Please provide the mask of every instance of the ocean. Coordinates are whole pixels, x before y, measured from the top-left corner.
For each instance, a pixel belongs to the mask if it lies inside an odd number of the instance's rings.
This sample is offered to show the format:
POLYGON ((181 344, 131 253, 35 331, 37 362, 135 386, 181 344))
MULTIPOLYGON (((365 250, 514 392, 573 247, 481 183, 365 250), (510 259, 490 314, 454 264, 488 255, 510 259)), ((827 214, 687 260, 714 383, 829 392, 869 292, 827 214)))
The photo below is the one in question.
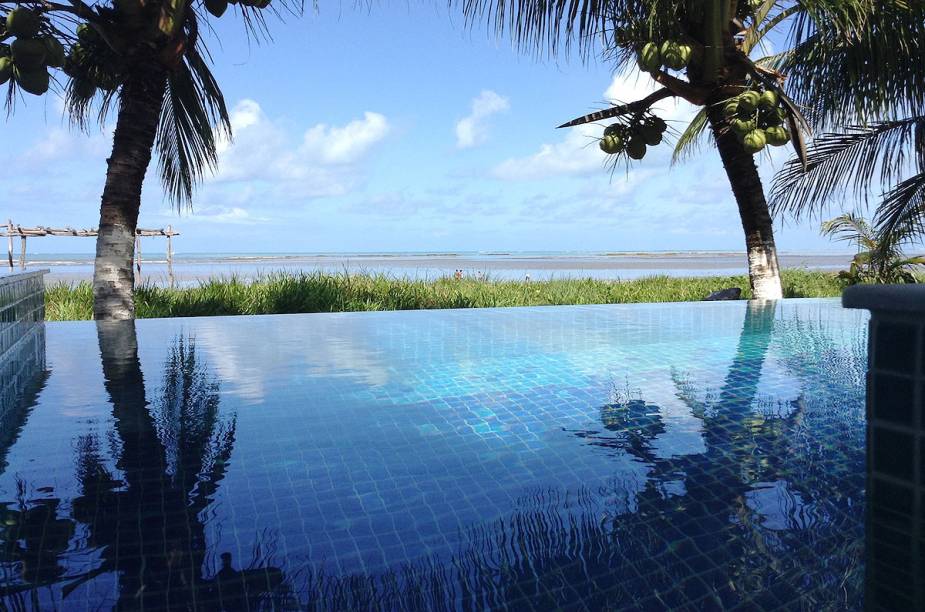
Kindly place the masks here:
MULTIPOLYGON (((432 279, 454 275, 458 269, 464 276, 500 280, 541 280, 559 278, 631 279, 653 275, 692 276, 745 274, 746 263, 745 253, 710 251, 634 252, 500 252, 283 253, 175 253, 172 266, 175 283, 182 285, 194 284, 210 278, 235 276, 248 280, 276 272, 298 273, 309 272, 381 274, 396 277, 432 279)), ((92 279, 93 254, 28 254, 26 270, 48 269, 47 282, 74 282, 92 279)), ((847 268, 852 255, 843 253, 786 252, 779 255, 781 267, 832 271, 847 268)), ((140 282, 168 284, 169 276, 165 254, 146 249, 141 264, 140 282)))

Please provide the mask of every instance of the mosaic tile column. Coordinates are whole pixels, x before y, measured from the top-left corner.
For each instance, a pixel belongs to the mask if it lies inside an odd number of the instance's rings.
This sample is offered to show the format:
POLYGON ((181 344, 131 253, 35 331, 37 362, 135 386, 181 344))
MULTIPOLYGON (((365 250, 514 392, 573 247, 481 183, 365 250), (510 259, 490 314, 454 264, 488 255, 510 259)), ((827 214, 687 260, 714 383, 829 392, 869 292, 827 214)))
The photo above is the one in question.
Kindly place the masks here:
POLYGON ((849 308, 863 308, 871 311, 867 384, 867 435, 866 606, 867 610, 925 610, 925 286, 893 286, 853 286, 844 292, 843 305, 849 308))

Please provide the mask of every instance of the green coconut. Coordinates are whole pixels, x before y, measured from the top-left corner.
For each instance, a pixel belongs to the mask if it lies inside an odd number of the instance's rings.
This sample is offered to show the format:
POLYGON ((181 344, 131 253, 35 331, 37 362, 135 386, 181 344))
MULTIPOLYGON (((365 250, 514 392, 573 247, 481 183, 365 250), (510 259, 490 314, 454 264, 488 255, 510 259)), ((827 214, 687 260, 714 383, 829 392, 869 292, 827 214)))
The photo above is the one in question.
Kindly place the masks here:
POLYGON ((77 98, 84 99, 90 99, 96 94, 97 88, 95 84, 89 79, 79 77, 74 79, 72 86, 72 91, 77 98))
POLYGON ((786 109, 782 107, 777 107, 775 111, 781 124, 785 122, 789 119, 789 114, 786 109))
POLYGON ((626 150, 627 154, 631 159, 638 160, 642 159, 646 153, 646 144, 644 140, 638 137, 636 138, 631 138, 626 145, 626 150))
POLYGON ((649 116, 645 121, 645 125, 653 127, 658 130, 660 134, 665 132, 667 129, 667 124, 664 119, 656 116, 649 116))
POLYGON ((651 42, 644 45, 640 51, 638 57, 638 64, 641 70, 647 72, 655 72, 661 67, 661 60, 657 44, 651 42))
POLYGON ((64 66, 66 55, 63 45, 55 38, 50 36, 42 39, 45 49, 45 61, 49 67, 60 68, 64 66))
POLYGON ((6 19, 6 30, 18 38, 29 39, 37 35, 41 25, 41 18, 38 13, 30 9, 20 7, 8 12, 6 19))
POLYGON ((641 130, 640 130, 643 141, 650 146, 655 146, 661 143, 663 131, 656 126, 647 124, 642 126, 641 130))
POLYGON ((87 23, 82 23, 77 27, 76 31, 78 39, 84 42, 91 43, 100 42, 101 38, 97 30, 87 23))
POLYGON ((208 12, 219 19, 226 11, 228 7, 228 0, 205 0, 205 6, 208 12))
POLYGON ((725 104, 723 108, 723 114, 726 119, 731 119, 737 116, 738 110, 738 101, 730 101, 725 104))
POLYGON ((623 140, 620 136, 613 134, 605 134, 599 143, 600 149, 607 154, 616 154, 622 152, 624 148, 624 144, 623 140))
POLYGON ((11 45, 12 56, 15 64, 17 67, 27 72, 36 70, 44 66, 46 58, 46 48, 44 42, 40 40, 17 38, 11 45))
POLYGON ((0 57, 0 85, 6 84, 13 75, 13 63, 10 57, 0 57))
POLYGON ((686 62, 682 56, 680 47, 675 41, 668 41, 662 45, 660 53, 663 64, 667 67, 673 70, 680 70, 685 67, 686 62))
POLYGON ((778 97, 777 93, 772 90, 766 90, 761 94, 759 99, 758 106, 763 109, 771 109, 775 108, 778 104, 778 97))
POLYGON ((752 120, 734 119, 730 123, 731 130, 741 137, 756 129, 756 122, 752 120))
POLYGON ((765 130, 765 135, 768 143, 774 146, 784 146, 790 142, 790 134, 787 129, 781 126, 773 126, 765 130))
POLYGON ((743 93, 738 97, 738 104, 740 113, 751 113, 756 110, 761 96, 756 92, 751 90, 743 93))
POLYGON ((746 134, 743 139, 743 144, 747 152, 751 154, 754 154, 762 150, 767 145, 767 139, 763 130, 755 129, 746 134))
POLYGON ((38 96, 42 95, 47 92, 49 88, 50 78, 47 70, 43 67, 39 69, 26 71, 14 66, 14 77, 20 88, 29 93, 38 96))

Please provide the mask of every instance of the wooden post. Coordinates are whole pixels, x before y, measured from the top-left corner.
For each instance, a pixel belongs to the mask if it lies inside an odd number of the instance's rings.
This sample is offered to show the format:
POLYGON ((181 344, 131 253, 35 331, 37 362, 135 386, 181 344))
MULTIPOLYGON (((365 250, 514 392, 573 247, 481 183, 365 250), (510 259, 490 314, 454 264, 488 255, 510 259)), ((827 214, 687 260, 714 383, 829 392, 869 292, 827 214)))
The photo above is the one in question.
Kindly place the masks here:
POLYGON ((21 235, 21 246, 20 259, 19 264, 20 262, 20 268, 24 270, 26 266, 26 237, 21 235))
POLYGON ((8 219, 7 229, 8 237, 8 264, 11 271, 14 267, 13 260, 13 239, 12 235, 13 229, 13 225, 11 219, 8 219))
POLYGON ((169 281, 171 287, 174 287, 175 283, 172 266, 172 254, 173 256, 172 247, 172 225, 168 225, 166 234, 167 236, 167 251, 166 256, 169 281))
POLYGON ((135 245, 136 257, 136 264, 137 274, 139 278, 141 274, 141 261, 142 257, 140 236, 136 235, 135 245))

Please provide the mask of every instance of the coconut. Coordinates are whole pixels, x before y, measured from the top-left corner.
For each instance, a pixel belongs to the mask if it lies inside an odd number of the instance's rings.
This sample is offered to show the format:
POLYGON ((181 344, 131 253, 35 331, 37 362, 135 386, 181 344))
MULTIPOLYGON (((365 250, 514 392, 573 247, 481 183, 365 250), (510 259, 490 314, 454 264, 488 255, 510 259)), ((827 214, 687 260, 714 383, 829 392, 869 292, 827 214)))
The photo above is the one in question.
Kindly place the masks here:
POLYGON ((41 25, 41 19, 38 13, 29 9, 20 7, 8 12, 6 19, 6 31, 18 38, 29 39, 37 35, 41 25))
POLYGON ((17 38, 11 45, 12 56, 16 66, 25 71, 33 71, 44 66, 46 55, 46 49, 43 41, 39 40, 17 38))
POLYGON ((228 0, 205 0, 205 6, 208 12, 219 19, 226 11, 228 7, 228 0))
POLYGON ((97 88, 95 84, 89 79, 79 77, 74 79, 72 86, 72 91, 76 98, 87 99, 91 98, 96 94, 97 88))
POLYGON ((623 139, 619 136, 612 134, 605 134, 599 143, 600 149, 607 154, 616 154, 622 152, 624 148, 623 139))
POLYGON ((726 119, 731 119, 737 116, 738 110, 738 101, 730 101, 725 104, 723 110, 723 114, 726 119))
POLYGON ((751 154, 755 154, 763 149, 767 143, 767 139, 765 135, 765 132, 759 129, 755 129, 746 134, 743 139, 743 144, 747 152, 751 154))
POLYGON ((730 123, 731 130, 741 137, 757 128, 754 120, 733 119, 730 123))
POLYGON ((54 68, 60 68, 64 66, 66 56, 64 48, 56 38, 48 36, 42 39, 46 53, 45 60, 48 65, 54 68))
POLYGON ((604 136, 611 135, 616 135, 621 136, 625 135, 626 129, 624 125, 620 123, 614 123, 607 126, 604 131, 604 136))
POLYGON ((13 72, 13 65, 12 60, 8 57, 0 57, 0 85, 7 83, 12 76, 13 72))
POLYGON ((655 125, 642 125, 641 132, 641 136, 646 145, 653 146, 660 144, 662 140, 662 131, 658 129, 655 125))
POLYGON ((790 142, 790 134, 787 129, 781 126, 773 126, 764 131, 768 143, 774 146, 784 146, 790 142))
POLYGON ((662 118, 655 116, 649 116, 645 121, 645 125, 653 127, 661 134, 667 130, 667 124, 662 118))
POLYGON ((34 95, 39 96, 47 92, 49 87, 49 75, 47 71, 44 67, 34 70, 26 71, 16 67, 14 70, 14 77, 18 85, 25 91, 34 95))
POLYGON ((99 42, 101 39, 99 32, 87 23, 82 23, 77 27, 76 31, 78 39, 84 42, 92 43, 99 42))
POLYGON ((657 45, 651 42, 644 45, 640 51, 638 57, 638 62, 640 69, 646 72, 654 72, 658 70, 661 65, 661 61, 659 51, 657 45))
POLYGON ((665 66, 673 70, 681 70, 686 64, 681 52, 680 46, 676 42, 668 41, 661 46, 661 59, 665 66))
POLYGON ((740 113, 751 113, 755 111, 758 105, 761 96, 756 91, 747 91, 738 96, 738 106, 740 113))
POLYGON ((778 97, 777 93, 772 90, 766 90, 761 94, 759 99, 758 106, 763 109, 772 109, 776 107, 778 103, 778 97))
POLYGON ((626 150, 627 154, 631 159, 638 160, 642 159, 646 153, 646 144, 642 139, 637 137, 638 138, 631 138, 626 145, 626 150))

